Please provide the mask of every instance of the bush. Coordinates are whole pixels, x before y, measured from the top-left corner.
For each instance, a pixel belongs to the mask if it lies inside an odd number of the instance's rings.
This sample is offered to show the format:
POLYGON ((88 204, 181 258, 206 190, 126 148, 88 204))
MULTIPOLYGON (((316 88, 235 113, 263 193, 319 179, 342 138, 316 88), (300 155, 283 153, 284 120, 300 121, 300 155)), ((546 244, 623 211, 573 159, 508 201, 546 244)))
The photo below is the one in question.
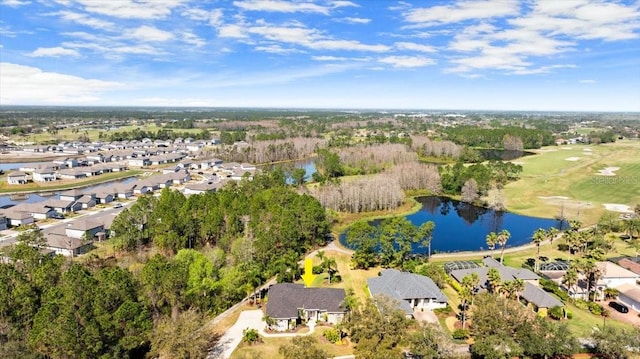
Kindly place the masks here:
POLYGON ((330 342, 335 344, 341 340, 341 336, 339 331, 334 328, 326 330, 323 334, 323 336, 330 342))
POLYGON ((323 269, 321 266, 313 266, 312 271, 312 273, 317 275, 318 274, 322 274, 324 270, 323 269))
POLYGON ((542 278, 544 279, 540 279, 539 283, 543 290, 553 293, 565 302, 569 300, 569 296, 567 292, 560 288, 557 283, 551 280, 542 278))
POLYGON ((589 311, 593 314, 597 315, 601 315, 604 308, 600 305, 596 303, 589 303, 589 311))
POLYGON ((450 282, 451 287, 456 290, 456 292, 460 293, 461 288, 460 284, 457 281, 453 280, 450 282))
POLYGON ((331 283, 340 283, 342 280, 341 276, 337 274, 335 274, 331 276, 331 283))
POLYGON ((452 313, 452 309, 449 305, 448 302, 445 308, 439 308, 433 309, 433 312, 436 314, 442 314, 446 315, 452 313))
POLYGON ((469 338, 470 335, 468 330, 466 329, 456 329, 452 334, 453 339, 459 340, 463 340, 469 338))
POLYGON ((556 306, 549 309, 548 314, 552 319, 559 320, 564 318, 564 312, 563 308, 559 306, 556 306))
POLYGON ((576 299, 574 303, 576 307, 582 310, 589 310, 589 303, 582 299, 576 299))
POLYGON ((255 329, 254 329, 247 328, 243 330, 243 341, 249 344, 250 345, 261 342, 261 339, 257 330, 255 329))

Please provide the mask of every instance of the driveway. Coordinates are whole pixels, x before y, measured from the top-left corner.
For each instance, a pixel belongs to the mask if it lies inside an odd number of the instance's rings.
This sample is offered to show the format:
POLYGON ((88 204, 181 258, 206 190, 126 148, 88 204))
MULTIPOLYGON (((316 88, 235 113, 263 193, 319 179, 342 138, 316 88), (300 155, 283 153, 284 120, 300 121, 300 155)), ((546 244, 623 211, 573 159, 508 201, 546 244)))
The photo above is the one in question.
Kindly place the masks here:
MULTIPOLYGON (((617 310, 613 308, 608 306, 610 300, 599 302, 600 304, 609 311, 609 317, 619 321, 631 324, 635 326, 640 326, 640 320, 639 313, 630 308, 628 313, 621 313, 617 311, 617 310)), ((623 303, 619 300, 617 300, 618 303, 623 303)))
POLYGON ((436 315, 433 311, 430 310, 426 310, 422 311, 418 309, 414 309, 413 315, 416 321, 429 323, 433 324, 437 324, 439 323, 438 319, 436 315))
POLYGON ((226 359, 230 357, 232 353, 241 341, 243 336, 243 330, 249 328, 255 329, 261 332, 265 326, 263 319, 263 312, 260 310, 247 310, 241 312, 235 324, 225 332, 225 333, 219 340, 215 347, 209 352, 208 359, 226 359))

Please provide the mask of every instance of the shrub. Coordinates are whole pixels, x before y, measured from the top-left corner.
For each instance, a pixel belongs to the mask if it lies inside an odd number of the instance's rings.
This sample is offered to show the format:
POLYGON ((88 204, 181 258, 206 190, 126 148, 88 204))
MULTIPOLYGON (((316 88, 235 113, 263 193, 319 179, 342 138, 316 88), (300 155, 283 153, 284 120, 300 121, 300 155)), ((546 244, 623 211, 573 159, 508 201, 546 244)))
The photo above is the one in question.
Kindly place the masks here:
POLYGON ((551 280, 542 278, 544 279, 540 279, 540 285, 545 291, 550 292, 554 294, 560 298, 561 300, 565 301, 569 300, 569 298, 568 293, 561 289, 558 285, 558 284, 551 280))
POLYGON ((582 299, 576 299, 574 303, 576 307, 582 310, 588 310, 589 308, 589 303, 582 299))
POLYGON ((323 336, 330 342, 335 344, 341 340, 341 336, 339 331, 334 328, 326 330, 323 334, 323 336))
POLYGON ((247 328, 243 330, 243 341, 249 344, 249 345, 253 345, 255 343, 259 343, 261 340, 258 331, 254 329, 247 328))
POLYGON ((604 308, 600 305, 596 303, 589 303, 589 311, 593 314, 597 315, 601 315, 604 308))
POLYGON ((552 319, 558 320, 563 319, 564 315, 564 311, 562 307, 558 306, 556 306, 549 309, 548 314, 552 319))
POLYGON ((445 308, 437 308, 432 311, 436 314, 442 314, 446 315, 451 313, 452 312, 452 308, 450 307, 448 303, 447 304, 445 308))
POLYGON ((460 284, 457 281, 453 280, 450 283, 451 287, 457 291, 455 292, 460 292, 461 288, 460 284))
POLYGON ((456 329, 452 334, 453 339, 459 340, 463 340, 469 338, 469 331, 466 329, 456 329))
POLYGON ((332 277, 331 275, 331 283, 340 283, 342 280, 340 275, 336 274, 335 273, 332 277))
POLYGON ((320 266, 313 266, 312 271, 313 274, 322 274, 323 272, 323 268, 320 266))

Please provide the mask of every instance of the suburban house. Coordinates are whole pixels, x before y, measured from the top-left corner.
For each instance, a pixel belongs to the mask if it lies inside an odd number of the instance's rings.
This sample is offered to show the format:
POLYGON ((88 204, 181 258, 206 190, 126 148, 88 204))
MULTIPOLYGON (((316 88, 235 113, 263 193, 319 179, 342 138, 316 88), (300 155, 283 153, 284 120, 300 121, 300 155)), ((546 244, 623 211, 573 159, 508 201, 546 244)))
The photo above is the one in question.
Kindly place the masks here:
POLYGON ((464 277, 472 273, 476 273, 479 278, 479 290, 487 290, 489 284, 487 274, 491 268, 495 268, 499 273, 502 282, 519 279, 523 281, 525 285, 524 290, 519 294, 520 298, 526 302, 528 306, 541 315, 546 315, 548 309, 557 306, 565 306, 560 300, 539 288, 539 276, 528 269, 520 268, 516 268, 505 266, 491 257, 485 257, 482 262, 485 266, 474 268, 451 270, 449 274, 460 284, 464 277))
POLYGON ((15 227, 23 225, 26 225, 34 223, 34 218, 31 214, 24 212, 14 210, 12 206, 11 208, 0 210, 2 214, 6 219, 7 224, 11 227, 15 227))
POLYGON ((640 274, 640 257, 628 257, 622 259, 618 261, 618 265, 633 272, 637 274, 640 274))
POLYGON ((189 184, 185 185, 184 193, 185 195, 196 194, 202 194, 206 192, 214 192, 223 186, 224 182, 220 182, 216 181, 217 182, 210 182, 193 184, 189 184))
POLYGON ((34 181, 41 182, 48 182, 53 181, 57 179, 56 175, 56 171, 54 168, 50 167, 42 167, 35 169, 32 174, 32 177, 34 181))
POLYGON ((44 206, 42 202, 39 203, 20 203, 12 207, 11 206, 11 210, 16 211, 27 213, 37 220, 41 220, 53 217, 56 211, 51 208, 44 206))
POLYGON ((16 171, 7 174, 7 180, 8 184, 26 184, 28 179, 27 174, 21 171, 16 171))
POLYGON ((103 224, 88 220, 82 219, 78 219, 70 223, 69 222, 65 228, 65 235, 69 237, 78 239, 93 238, 97 236, 99 232, 103 232, 104 228, 103 224))
POLYGON ((74 212, 78 211, 82 209, 82 205, 74 200, 70 200, 56 199, 51 198, 42 202, 45 206, 53 209, 57 212, 62 213, 67 213, 74 212))
POLYGON ((83 169, 79 168, 69 168, 71 169, 60 170, 59 173, 61 179, 72 179, 72 180, 76 179, 85 178, 86 174, 83 169))
POLYGON ((268 294, 268 299, 266 307, 266 315, 274 323, 270 325, 270 329, 280 331, 284 331, 296 328, 297 324, 303 321, 325 321, 332 324, 336 324, 342 321, 346 312, 342 305, 346 296, 344 289, 334 288, 306 288, 301 284, 287 283, 273 284, 269 289, 268 294))
POLYGON ((136 187, 135 183, 118 183, 112 187, 113 195, 114 193, 114 198, 127 199, 133 197, 134 193, 134 188, 136 187))
POLYGON ((115 198, 113 192, 104 188, 99 188, 98 190, 97 188, 95 195, 96 203, 105 204, 112 202, 115 198))
POLYGON ((53 161, 53 163, 57 164, 61 168, 69 168, 78 167, 78 163, 77 159, 73 158, 65 158, 63 159, 58 159, 53 161))
POLYGON ((77 203, 81 204, 81 207, 84 209, 95 207, 97 202, 96 201, 93 194, 85 194, 77 200, 77 203))
POLYGON ((405 312, 408 317, 412 317, 415 310, 430 310, 446 307, 448 299, 440 290, 431 278, 424 276, 406 272, 402 272, 395 269, 383 269, 378 277, 368 278, 368 286, 371 297, 381 296, 385 296, 396 301, 399 308, 405 312))
POLYGON ((60 193, 59 197, 61 200, 74 201, 75 201, 79 199, 84 195, 85 195, 84 191, 80 189, 72 189, 60 193))
POLYGON ((70 237, 64 233, 64 229, 58 228, 53 230, 44 232, 44 236, 47 242, 46 248, 53 251, 56 255, 59 254, 64 256, 73 257, 90 251, 93 247, 93 242, 81 239, 70 237))

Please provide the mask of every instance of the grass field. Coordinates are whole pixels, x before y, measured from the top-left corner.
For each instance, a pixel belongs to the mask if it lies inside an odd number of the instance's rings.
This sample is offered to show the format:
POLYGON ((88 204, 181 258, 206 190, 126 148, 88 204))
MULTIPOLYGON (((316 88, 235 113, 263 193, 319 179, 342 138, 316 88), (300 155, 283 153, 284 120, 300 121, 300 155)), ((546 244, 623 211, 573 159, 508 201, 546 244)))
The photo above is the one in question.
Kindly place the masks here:
POLYGON ((569 219, 577 219, 586 224, 594 224, 605 210, 604 203, 624 204, 633 207, 640 202, 640 141, 624 140, 616 143, 595 146, 581 145, 557 146, 549 147, 538 150, 536 155, 521 158, 516 161, 524 166, 521 179, 505 186, 506 205, 509 210, 526 215, 551 218, 561 213, 569 219), (619 167, 614 176, 600 176, 598 171, 609 167, 619 167), (555 197, 545 199, 540 197, 555 197))

